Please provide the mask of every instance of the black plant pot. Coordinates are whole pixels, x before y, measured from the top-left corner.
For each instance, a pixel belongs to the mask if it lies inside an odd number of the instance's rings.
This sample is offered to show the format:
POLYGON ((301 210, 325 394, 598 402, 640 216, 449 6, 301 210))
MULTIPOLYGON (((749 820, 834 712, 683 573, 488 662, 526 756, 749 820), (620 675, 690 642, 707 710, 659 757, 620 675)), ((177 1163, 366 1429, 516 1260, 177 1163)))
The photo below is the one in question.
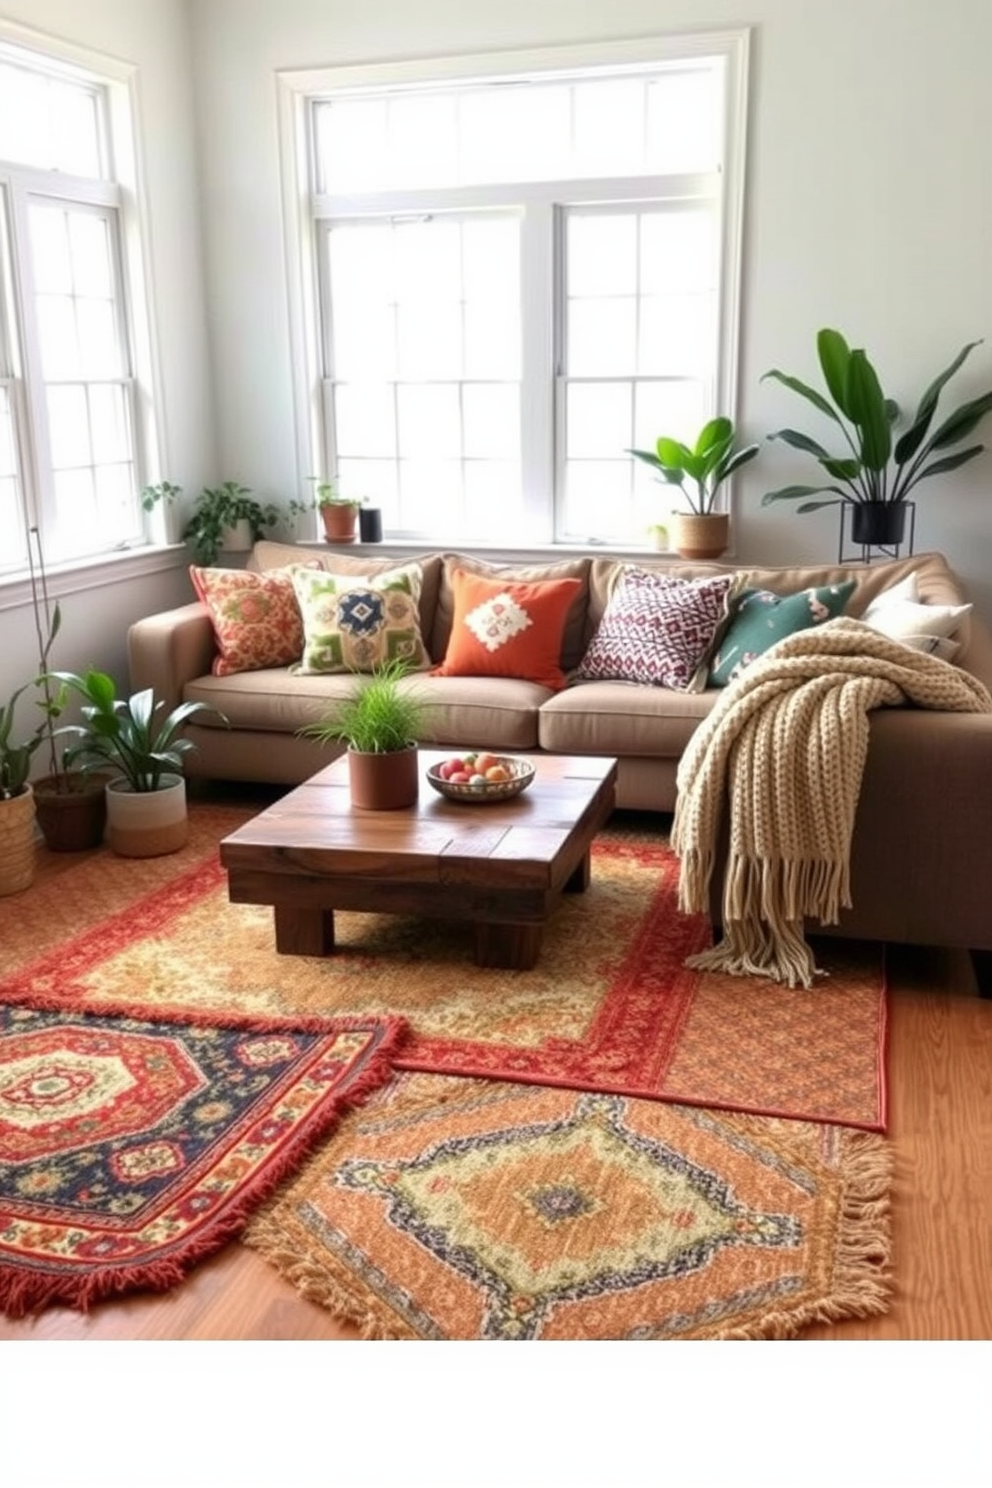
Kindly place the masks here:
POLYGON ((383 539, 381 510, 377 508, 360 508, 359 513, 360 540, 366 543, 379 542, 383 539))
POLYGON ((866 547, 885 547, 898 546, 904 539, 907 509, 903 502, 870 502, 855 505, 852 512, 851 533, 854 542, 866 547))

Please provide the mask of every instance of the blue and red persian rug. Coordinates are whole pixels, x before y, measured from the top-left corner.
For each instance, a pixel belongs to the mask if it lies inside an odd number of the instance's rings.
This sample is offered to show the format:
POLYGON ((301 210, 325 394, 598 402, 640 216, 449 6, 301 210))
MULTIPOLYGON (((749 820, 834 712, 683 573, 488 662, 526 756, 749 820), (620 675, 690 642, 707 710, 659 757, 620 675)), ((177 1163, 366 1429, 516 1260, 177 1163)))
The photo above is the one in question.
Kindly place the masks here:
POLYGON ((0 1307, 13 1317, 56 1302, 84 1309, 99 1299, 131 1289, 166 1289, 181 1280, 190 1267, 240 1232, 250 1214, 305 1157, 347 1106, 361 1101, 388 1078, 404 1026, 392 1018, 213 1018, 200 1014, 181 1022, 40 1006, 0 1006, 0 1307))

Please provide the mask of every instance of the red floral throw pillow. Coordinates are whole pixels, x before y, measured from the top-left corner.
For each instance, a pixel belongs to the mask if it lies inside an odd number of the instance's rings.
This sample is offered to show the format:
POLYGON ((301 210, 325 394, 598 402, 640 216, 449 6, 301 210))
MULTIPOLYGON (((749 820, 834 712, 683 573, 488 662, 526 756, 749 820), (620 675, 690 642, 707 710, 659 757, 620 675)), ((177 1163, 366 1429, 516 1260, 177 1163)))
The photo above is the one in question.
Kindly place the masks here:
POLYGON ((544 581, 522 581, 485 578, 454 568, 449 576, 455 603, 452 630, 444 660, 432 672, 441 676, 500 676, 529 680, 554 690, 563 689, 566 680, 560 664, 565 619, 582 582, 578 577, 544 581))
POLYGON ((285 665, 300 660, 304 644, 303 622, 292 581, 293 571, 315 565, 302 564, 260 573, 239 569, 190 567, 190 575, 198 597, 209 610, 219 651, 212 664, 213 675, 224 676, 241 672, 285 665))
POLYGON ((575 675, 577 681, 616 679, 686 691, 699 689, 705 685, 707 659, 726 622, 730 596, 739 583, 736 574, 689 580, 658 572, 629 568, 620 575, 597 630, 575 675))

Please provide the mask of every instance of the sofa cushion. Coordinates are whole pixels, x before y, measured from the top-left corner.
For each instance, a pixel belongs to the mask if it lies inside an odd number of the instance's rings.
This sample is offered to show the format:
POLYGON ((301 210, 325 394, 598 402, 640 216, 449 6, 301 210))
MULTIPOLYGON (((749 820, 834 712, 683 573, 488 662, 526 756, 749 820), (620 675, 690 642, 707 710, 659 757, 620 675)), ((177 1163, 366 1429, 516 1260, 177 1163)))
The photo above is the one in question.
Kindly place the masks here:
POLYGON ((915 571, 878 595, 867 607, 861 617, 862 621, 875 630, 916 650, 924 651, 949 661, 960 651, 960 643, 950 638, 972 610, 972 604, 950 605, 920 603, 918 577, 915 571))
POLYGON ((212 662, 212 673, 221 676, 296 662, 303 652, 304 628, 293 584, 294 571, 305 571, 307 565, 297 564, 261 573, 229 568, 208 568, 191 564, 189 572, 197 596, 208 609, 213 627, 217 650, 212 662))
MULTIPOLYGON (((504 750, 523 750, 536 748, 540 704, 550 696, 545 688, 519 679, 434 677, 420 672, 402 681, 400 687, 430 702, 423 721, 422 737, 425 743, 504 750)), ((183 699, 206 703, 229 719, 229 730, 216 713, 202 714, 202 726, 229 732, 252 731, 262 736, 291 734, 323 717, 354 691, 354 678, 344 674, 299 674, 281 668, 221 677, 204 674, 184 684, 183 699)), ((260 779, 266 779, 266 760, 262 757, 260 779)), ((336 751, 328 750, 328 763, 336 751)))
MULTIPOLYGON (((321 544, 292 544, 263 539, 256 542, 247 562, 247 567, 261 572, 299 562, 314 562, 327 572, 348 576, 367 577, 411 562, 409 554, 378 558, 349 553, 321 544)), ((442 568, 442 556, 436 552, 416 556, 421 572, 420 615, 421 632, 427 645, 433 632, 442 568)))
POLYGON ((415 563, 360 577, 334 574, 321 570, 295 569, 293 583, 303 621, 304 643, 302 658, 295 670, 301 673, 369 672, 389 661, 403 661, 410 670, 422 670, 430 664, 421 636, 419 619, 420 569, 415 563))
POLYGON ((590 560, 584 557, 547 564, 498 565, 458 554, 446 554, 443 561, 433 630, 429 644, 432 656, 440 662, 446 655, 454 618, 455 599, 451 576, 456 571, 477 575, 491 580, 536 583, 562 579, 579 579, 580 585, 567 612, 562 638, 560 664, 566 672, 576 667, 584 651, 590 560))
POLYGON ((746 589, 740 598, 729 625, 712 660, 709 672, 709 685, 716 687, 724 687, 753 661, 785 637, 837 617, 843 612, 856 584, 852 578, 844 583, 808 588, 787 596, 777 595, 767 589, 746 589))
POLYGON ((619 680, 681 690, 697 690, 705 681, 705 661, 727 618, 729 601, 738 581, 733 574, 725 574, 707 578, 687 579, 630 566, 619 576, 602 620, 574 676, 580 680, 619 680))
POLYGON ((660 687, 633 686, 625 682, 611 680, 573 683, 564 691, 549 698, 541 708, 538 721, 538 735, 541 748, 553 752, 678 760, 695 729, 713 706, 720 694, 713 690, 694 692, 674 691, 660 687))
POLYGON ((452 567, 447 574, 454 597, 454 619, 444 659, 434 670, 436 676, 515 677, 555 690, 565 687, 565 677, 560 664, 563 631, 568 612, 583 586, 579 578, 570 577, 538 581, 516 581, 505 578, 490 578, 452 567))

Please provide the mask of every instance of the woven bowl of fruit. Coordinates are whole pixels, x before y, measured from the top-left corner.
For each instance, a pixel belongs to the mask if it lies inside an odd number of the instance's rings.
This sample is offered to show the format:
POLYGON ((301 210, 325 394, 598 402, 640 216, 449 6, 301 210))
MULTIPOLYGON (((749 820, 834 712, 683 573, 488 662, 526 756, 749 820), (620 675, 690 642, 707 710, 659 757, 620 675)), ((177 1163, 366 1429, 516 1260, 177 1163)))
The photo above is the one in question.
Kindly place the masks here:
POLYGON ((479 804, 506 800, 518 795, 530 785, 535 776, 535 768, 527 760, 517 758, 479 752, 453 756, 429 767, 425 773, 431 786, 446 798, 460 802, 479 804))

